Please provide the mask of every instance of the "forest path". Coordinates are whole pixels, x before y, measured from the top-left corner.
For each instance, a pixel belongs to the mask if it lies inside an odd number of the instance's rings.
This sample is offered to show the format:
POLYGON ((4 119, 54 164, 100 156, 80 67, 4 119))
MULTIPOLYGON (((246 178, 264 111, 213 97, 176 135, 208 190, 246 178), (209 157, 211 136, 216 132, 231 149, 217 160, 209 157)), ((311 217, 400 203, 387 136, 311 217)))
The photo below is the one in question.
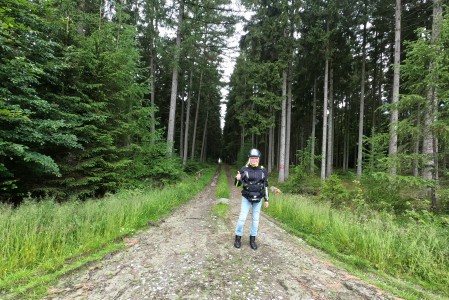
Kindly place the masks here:
POLYGON ((63 278, 50 290, 47 299, 223 299, 395 299, 373 286, 364 282, 332 264, 325 254, 288 233, 262 212, 257 240, 259 248, 255 251, 250 248, 247 234, 250 227, 251 218, 249 214, 245 227, 241 250, 233 247, 235 225, 239 214, 241 198, 240 189, 234 186, 234 175, 224 166, 227 172, 231 193, 231 199, 215 199, 217 174, 211 183, 191 200, 158 224, 127 239, 127 249, 107 256, 103 259, 63 278), (226 202, 230 206, 228 215, 225 219, 215 216, 213 212, 214 205, 220 202, 226 202))

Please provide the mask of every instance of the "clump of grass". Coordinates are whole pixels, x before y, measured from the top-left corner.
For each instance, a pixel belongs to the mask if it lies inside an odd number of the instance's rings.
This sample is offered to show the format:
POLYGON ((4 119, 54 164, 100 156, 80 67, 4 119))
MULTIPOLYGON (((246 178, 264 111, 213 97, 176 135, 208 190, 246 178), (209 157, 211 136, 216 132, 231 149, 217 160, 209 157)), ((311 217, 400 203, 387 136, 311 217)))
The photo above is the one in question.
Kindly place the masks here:
POLYGON ((192 177, 178 184, 159 190, 126 190, 100 200, 74 201, 58 204, 50 199, 38 202, 28 201, 16 209, 6 206, 1 207, 0 216, 0 290, 7 290, 18 291, 24 286, 29 286, 31 282, 42 275, 51 273, 59 269, 71 259, 96 253, 122 237, 133 234, 137 230, 147 225, 149 221, 156 221, 170 212, 176 207, 190 199, 209 183, 215 170, 211 168, 205 170, 199 181, 192 177))
POLYGON ((217 181, 216 191, 216 195, 215 193, 216 198, 225 198, 229 199, 230 197, 229 182, 225 171, 222 167, 217 181))
MULTIPOLYGON (((436 291, 449 297, 449 258, 448 253, 449 235, 446 229, 437 224, 398 223, 391 214, 370 212, 364 215, 355 215, 348 211, 334 210, 329 204, 313 201, 304 197, 289 195, 274 195, 267 213, 284 223, 290 229, 303 237, 313 245, 321 248, 358 268, 372 267, 377 270, 398 277, 405 278, 421 285, 431 291, 436 291)), ((421 296, 418 290, 411 292, 421 296)))
POLYGON ((221 202, 221 203, 216 204, 213 209, 215 215, 216 215, 222 219, 224 219, 226 218, 229 205, 221 202))

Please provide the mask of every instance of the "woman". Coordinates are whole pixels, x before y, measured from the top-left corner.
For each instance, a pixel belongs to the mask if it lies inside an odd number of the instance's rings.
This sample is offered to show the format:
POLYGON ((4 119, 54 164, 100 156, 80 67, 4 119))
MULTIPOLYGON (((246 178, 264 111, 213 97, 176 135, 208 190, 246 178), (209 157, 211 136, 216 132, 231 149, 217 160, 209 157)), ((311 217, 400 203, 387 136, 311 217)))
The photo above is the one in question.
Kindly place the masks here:
POLYGON ((235 232, 235 240, 234 245, 237 249, 241 247, 241 238, 243 234, 243 228, 248 214, 251 208, 252 210, 252 223, 250 233, 250 247, 254 250, 258 249, 255 240, 258 229, 259 219, 262 203, 262 198, 264 198, 264 207, 268 208, 269 204, 268 199, 268 172, 259 164, 261 153, 258 149, 251 149, 248 155, 249 159, 247 164, 239 170, 235 178, 235 183, 237 187, 243 185, 241 208, 240 213, 235 232))

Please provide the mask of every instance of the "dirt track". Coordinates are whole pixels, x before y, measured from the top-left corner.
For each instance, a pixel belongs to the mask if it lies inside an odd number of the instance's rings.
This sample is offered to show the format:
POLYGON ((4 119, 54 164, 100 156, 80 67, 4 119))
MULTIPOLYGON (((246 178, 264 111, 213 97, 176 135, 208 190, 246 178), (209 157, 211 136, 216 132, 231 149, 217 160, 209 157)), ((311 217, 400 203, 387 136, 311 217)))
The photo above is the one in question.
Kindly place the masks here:
POLYGON ((219 299, 394 299, 371 285, 365 283, 329 262, 324 254, 308 245, 303 241, 287 233, 262 213, 257 241, 260 248, 256 251, 250 249, 247 235, 250 225, 250 215, 247 221, 241 250, 233 247, 234 230, 238 215, 241 201, 240 190, 233 186, 233 174, 228 174, 231 188, 231 199, 215 199, 215 180, 192 200, 181 207, 159 224, 148 229, 126 240, 128 249, 111 255, 85 269, 64 278, 55 286, 49 290, 50 294, 46 299, 219 299), (230 206, 230 213, 225 220, 213 215, 212 208, 219 201, 228 202, 230 206))

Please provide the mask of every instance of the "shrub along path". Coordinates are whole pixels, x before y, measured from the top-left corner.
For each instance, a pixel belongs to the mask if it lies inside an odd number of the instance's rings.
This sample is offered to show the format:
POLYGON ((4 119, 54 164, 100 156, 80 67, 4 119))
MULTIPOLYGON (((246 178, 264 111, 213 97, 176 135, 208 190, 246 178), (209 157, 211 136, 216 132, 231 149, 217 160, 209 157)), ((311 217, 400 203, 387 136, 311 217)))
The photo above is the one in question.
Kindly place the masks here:
POLYGON ((227 173, 231 191, 231 199, 215 199, 216 175, 211 184, 189 202, 178 209, 163 221, 127 239, 127 249, 107 256, 102 260, 63 278, 50 290, 46 299, 397 299, 353 276, 341 268, 332 264, 326 255, 308 245, 303 241, 289 234, 268 217, 262 215, 257 240, 259 248, 256 252, 249 247, 248 236, 251 216, 248 216, 241 250, 233 247, 234 230, 240 207, 241 198, 239 189, 233 186, 233 174, 227 173), (227 217, 219 217, 214 214, 213 206, 221 202, 229 204, 227 217))

